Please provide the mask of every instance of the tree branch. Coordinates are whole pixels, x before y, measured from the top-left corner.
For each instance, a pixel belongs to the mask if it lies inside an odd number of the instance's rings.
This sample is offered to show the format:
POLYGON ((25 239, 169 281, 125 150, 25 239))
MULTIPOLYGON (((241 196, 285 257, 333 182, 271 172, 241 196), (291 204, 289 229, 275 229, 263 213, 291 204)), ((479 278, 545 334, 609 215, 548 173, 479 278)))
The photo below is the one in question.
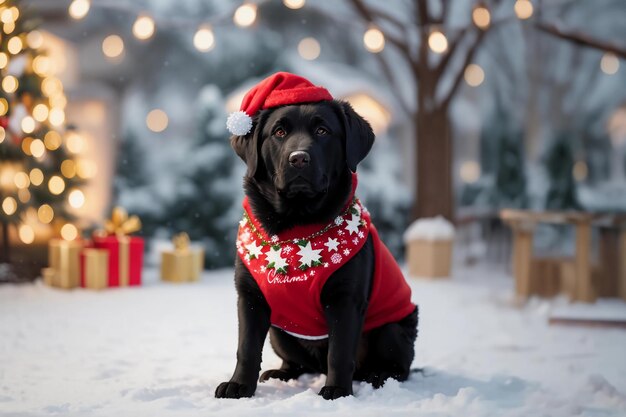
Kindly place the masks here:
POLYGON ((539 23, 535 25, 537 29, 541 31, 562 39, 567 40, 581 46, 588 47, 605 51, 610 52, 622 58, 626 59, 626 47, 619 46, 610 42, 602 41, 581 33, 564 31, 560 29, 555 25, 551 25, 543 23, 539 23))
POLYGON ((452 56, 455 52, 457 48, 468 31, 468 27, 465 27, 459 32, 451 42, 447 52, 439 61, 435 69, 436 75, 438 79, 441 76, 449 62, 452 56))
POLYGON ((486 31, 479 31, 476 36, 474 43, 470 46, 463 62, 463 64, 460 70, 456 75, 452 85, 445 98, 442 100, 441 105, 445 107, 449 105, 451 100, 456 92, 463 78, 465 70, 468 65, 472 60, 474 56, 486 33, 486 31))
MULTIPOLYGON (((405 42, 391 35, 379 27, 378 27, 383 33, 388 42, 398 48, 410 64, 412 66, 415 64, 410 49, 409 45, 405 42)), ((367 22, 371 24, 376 24, 375 16, 376 12, 371 10, 366 6, 362 0, 350 0, 359 15, 367 22)))

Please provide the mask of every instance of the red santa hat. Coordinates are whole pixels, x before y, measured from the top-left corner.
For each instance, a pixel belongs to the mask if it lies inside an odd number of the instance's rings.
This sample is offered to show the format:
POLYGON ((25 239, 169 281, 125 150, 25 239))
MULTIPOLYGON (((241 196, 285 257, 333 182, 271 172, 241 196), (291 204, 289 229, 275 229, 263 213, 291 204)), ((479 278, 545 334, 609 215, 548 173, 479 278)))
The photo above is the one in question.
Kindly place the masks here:
POLYGON ((226 121, 227 129, 234 135, 242 136, 249 133, 252 127, 252 119, 259 110, 286 105, 318 102, 333 100, 332 96, 325 88, 313 85, 310 81, 302 77, 286 72, 278 72, 266 78, 253 87, 243 98, 239 111, 231 113, 226 121))

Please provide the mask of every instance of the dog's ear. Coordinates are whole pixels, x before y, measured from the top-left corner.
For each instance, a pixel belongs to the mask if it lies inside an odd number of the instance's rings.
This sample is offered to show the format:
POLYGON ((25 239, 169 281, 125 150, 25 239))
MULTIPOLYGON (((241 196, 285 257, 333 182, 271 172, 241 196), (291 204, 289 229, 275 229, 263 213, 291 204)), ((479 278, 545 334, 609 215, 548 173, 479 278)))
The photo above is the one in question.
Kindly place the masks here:
POLYGON ((253 124, 252 130, 246 135, 240 136, 234 135, 230 137, 231 146, 239 157, 246 163, 248 169, 247 170, 246 177, 254 177, 258 168, 260 155, 259 148, 259 138, 262 129, 257 120, 253 124))
POLYGON ((367 156, 373 145, 375 138, 373 131, 370 125, 364 118, 357 114, 349 103, 345 102, 340 102, 345 128, 345 146, 346 162, 349 168, 352 172, 356 172, 357 165, 367 156))

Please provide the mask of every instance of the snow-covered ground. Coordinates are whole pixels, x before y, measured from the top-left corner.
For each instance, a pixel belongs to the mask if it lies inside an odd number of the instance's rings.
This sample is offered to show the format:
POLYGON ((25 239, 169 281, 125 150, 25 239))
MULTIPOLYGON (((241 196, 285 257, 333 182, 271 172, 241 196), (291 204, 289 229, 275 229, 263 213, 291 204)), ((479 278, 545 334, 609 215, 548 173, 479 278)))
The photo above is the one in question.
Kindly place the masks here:
MULTIPOLYGON (((39 283, 31 285, 6 285, 0 287, 0 416, 166 416, 330 415, 381 416, 400 415, 423 416, 626 416, 626 330, 549 326, 546 321, 552 307, 562 307, 564 300, 551 301, 532 300, 522 308, 513 303, 511 279, 495 267, 456 267, 453 280, 433 281, 411 280, 414 300, 420 305, 420 324, 414 366, 425 369, 404 383, 390 381, 381 389, 354 383, 355 397, 328 402, 315 395, 324 384, 324 376, 306 375, 290 383, 275 381, 259 385, 255 398, 239 400, 216 400, 212 395, 217 384, 229 378, 235 364, 236 338, 236 307, 231 271, 208 272, 200 283, 180 285, 158 283, 155 270, 146 271, 146 286, 139 288, 110 290, 102 292, 56 290, 39 283)), ((280 362, 267 344, 262 369, 278 366, 280 362)))

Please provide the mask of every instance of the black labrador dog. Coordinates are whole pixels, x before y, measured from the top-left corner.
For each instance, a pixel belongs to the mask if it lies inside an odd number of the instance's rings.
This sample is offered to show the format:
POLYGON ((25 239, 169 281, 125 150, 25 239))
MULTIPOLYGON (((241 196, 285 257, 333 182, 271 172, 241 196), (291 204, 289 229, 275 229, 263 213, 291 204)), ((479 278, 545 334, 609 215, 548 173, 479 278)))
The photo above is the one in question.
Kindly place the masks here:
MULTIPOLYGON (((321 301, 328 327, 328 337, 323 340, 307 340, 296 337, 270 324, 270 307, 253 276, 238 256, 235 267, 235 283, 238 294, 239 337, 236 368, 230 381, 221 383, 214 394, 219 398, 234 398, 249 397, 254 394, 259 376, 263 345, 269 330, 271 346, 284 362, 279 369, 265 371, 260 378, 260 383, 272 378, 283 380, 295 379, 304 373, 323 373, 327 375, 326 383, 319 394, 327 400, 352 395, 352 380, 367 381, 380 388, 388 377, 402 381, 408 378, 414 354, 418 317, 417 309, 399 321, 386 324, 367 332, 361 331, 372 284, 374 265, 374 249, 370 235, 361 250, 326 281, 321 293, 321 301)), ((311 104, 289 105, 261 111, 254 119, 252 131, 246 135, 231 137, 231 145, 247 165, 244 187, 250 206, 268 233, 276 234, 295 226, 333 221, 347 203, 352 188, 352 175, 358 164, 369 152, 375 140, 371 126, 344 101, 327 101, 311 104)))

